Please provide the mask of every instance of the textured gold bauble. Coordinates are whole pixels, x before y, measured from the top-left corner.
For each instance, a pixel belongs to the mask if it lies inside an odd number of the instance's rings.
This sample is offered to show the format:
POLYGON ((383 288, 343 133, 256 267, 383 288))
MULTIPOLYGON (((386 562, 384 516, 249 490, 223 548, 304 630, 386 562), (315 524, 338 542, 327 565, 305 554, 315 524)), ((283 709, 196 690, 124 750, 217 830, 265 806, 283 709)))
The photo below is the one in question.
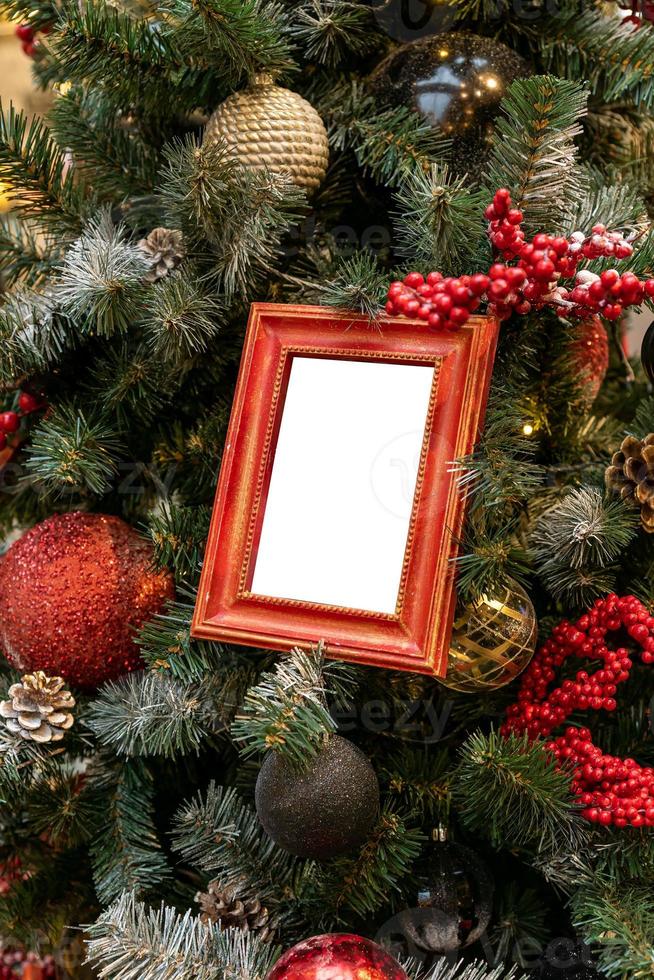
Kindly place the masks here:
POLYGON ((297 93, 276 85, 269 76, 258 76, 251 86, 228 97, 214 112, 205 129, 205 140, 211 141, 224 140, 233 157, 247 168, 289 172, 295 184, 310 191, 318 187, 326 174, 328 159, 328 142, 326 129, 319 115, 309 102, 297 93))
POLYGON ((537 626, 534 608, 524 589, 516 582, 508 580, 491 594, 485 594, 478 600, 470 604, 455 621, 450 646, 446 676, 441 681, 447 688, 470 693, 494 689, 510 683, 528 664, 535 650, 537 638, 537 626))

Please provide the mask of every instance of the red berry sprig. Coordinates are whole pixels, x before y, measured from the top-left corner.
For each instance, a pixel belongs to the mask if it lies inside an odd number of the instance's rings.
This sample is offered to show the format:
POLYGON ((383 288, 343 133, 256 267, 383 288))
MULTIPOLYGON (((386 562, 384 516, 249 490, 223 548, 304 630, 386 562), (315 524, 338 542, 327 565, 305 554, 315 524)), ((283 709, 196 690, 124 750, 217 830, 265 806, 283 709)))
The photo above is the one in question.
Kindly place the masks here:
POLYGON ((654 279, 641 282, 633 273, 608 270, 599 275, 586 270, 578 271, 579 262, 605 258, 624 260, 633 254, 633 245, 619 232, 609 232, 603 224, 594 225, 590 237, 576 231, 569 238, 540 233, 527 242, 522 227, 523 213, 513 207, 510 192, 504 188, 497 191, 485 214, 489 221, 488 234, 496 253, 507 262, 518 259, 515 265, 495 262, 487 274, 445 278, 436 271, 425 277, 414 271, 400 281, 393 282, 388 291, 386 311, 390 315, 403 315, 424 320, 434 329, 455 329, 464 325, 485 299, 488 304, 488 312, 503 320, 515 313, 525 315, 533 309, 551 306, 562 316, 585 318, 598 313, 611 321, 617 319, 627 307, 641 304, 646 297, 654 300, 654 279), (570 279, 575 280, 568 289, 561 281, 570 279))
POLYGON ((15 33, 21 42, 24 53, 30 57, 35 57, 38 46, 38 33, 47 34, 51 32, 51 26, 47 25, 37 30, 28 23, 24 23, 16 26, 15 33))
POLYGON ((0 413, 0 451, 4 450, 8 443, 8 436, 12 436, 19 431, 21 424, 21 419, 44 408, 46 403, 43 398, 29 391, 21 391, 18 397, 17 407, 19 411, 9 410, 0 413))
POLYGON ((530 739, 549 738, 545 746, 559 762, 573 766, 574 775, 572 789, 583 807, 583 815, 592 822, 620 827, 654 826, 654 768, 641 766, 632 759, 622 759, 606 754, 593 743, 590 731, 586 728, 568 727, 561 736, 550 738, 553 731, 575 711, 588 709, 614 711, 617 707, 616 694, 619 685, 629 678, 633 658, 625 645, 612 650, 606 643, 607 633, 623 629, 640 648, 642 663, 654 664, 654 618, 636 597, 611 595, 597 600, 591 610, 573 624, 565 621, 558 625, 534 657, 522 677, 517 702, 508 708, 502 733, 527 733, 530 739), (548 690, 564 660, 571 656, 602 661, 602 666, 593 673, 583 670, 554 689, 548 690))

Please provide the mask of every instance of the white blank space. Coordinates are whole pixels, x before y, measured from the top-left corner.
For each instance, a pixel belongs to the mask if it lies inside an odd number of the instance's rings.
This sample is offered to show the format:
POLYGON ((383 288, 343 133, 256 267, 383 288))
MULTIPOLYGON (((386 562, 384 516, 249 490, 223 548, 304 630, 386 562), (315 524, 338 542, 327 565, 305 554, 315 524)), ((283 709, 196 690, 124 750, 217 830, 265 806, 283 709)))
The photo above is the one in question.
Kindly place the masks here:
POLYGON ((258 594, 386 613, 395 612, 434 368, 427 366, 301 357, 293 358, 251 590, 258 594))

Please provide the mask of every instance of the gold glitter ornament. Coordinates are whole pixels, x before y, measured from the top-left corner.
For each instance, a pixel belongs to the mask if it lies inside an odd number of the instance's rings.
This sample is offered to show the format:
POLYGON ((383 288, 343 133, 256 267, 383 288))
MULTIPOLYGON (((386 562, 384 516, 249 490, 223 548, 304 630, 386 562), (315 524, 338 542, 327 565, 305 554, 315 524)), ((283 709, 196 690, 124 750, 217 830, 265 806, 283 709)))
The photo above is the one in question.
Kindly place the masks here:
POLYGON ((510 683, 528 664, 535 651, 537 640, 537 626, 534 608, 525 590, 515 581, 509 579, 491 594, 485 594, 478 600, 470 604, 455 621, 450 646, 446 676, 439 681, 450 689, 470 693, 477 693, 498 688, 510 683))
POLYGON ((231 156, 236 159, 246 168, 288 172, 296 185, 313 192, 320 184, 326 173, 329 153, 327 133, 321 118, 312 105, 297 93, 276 85, 268 75, 258 75, 251 86, 228 97, 213 113, 205 129, 204 140, 210 142, 224 141, 231 156))

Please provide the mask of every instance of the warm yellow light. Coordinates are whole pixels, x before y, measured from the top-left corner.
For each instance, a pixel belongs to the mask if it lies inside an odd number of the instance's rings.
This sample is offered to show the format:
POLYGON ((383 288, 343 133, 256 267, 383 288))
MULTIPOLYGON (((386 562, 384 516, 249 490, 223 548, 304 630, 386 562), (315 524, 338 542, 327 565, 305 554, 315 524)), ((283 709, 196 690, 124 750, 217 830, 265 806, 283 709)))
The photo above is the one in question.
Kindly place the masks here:
POLYGON ((445 48, 441 48, 439 51, 439 55, 441 58, 445 58, 449 56, 449 50, 445 48))
POLYGON ((8 182, 0 181, 0 213, 10 210, 12 202, 10 196, 11 186, 8 182))
POLYGON ((524 435, 528 436, 532 435, 534 431, 534 426, 529 423, 525 423, 522 430, 524 435))
POLYGON ((488 89, 492 90, 496 90, 499 86, 499 81, 497 77, 490 75, 483 78, 483 83, 488 89))

